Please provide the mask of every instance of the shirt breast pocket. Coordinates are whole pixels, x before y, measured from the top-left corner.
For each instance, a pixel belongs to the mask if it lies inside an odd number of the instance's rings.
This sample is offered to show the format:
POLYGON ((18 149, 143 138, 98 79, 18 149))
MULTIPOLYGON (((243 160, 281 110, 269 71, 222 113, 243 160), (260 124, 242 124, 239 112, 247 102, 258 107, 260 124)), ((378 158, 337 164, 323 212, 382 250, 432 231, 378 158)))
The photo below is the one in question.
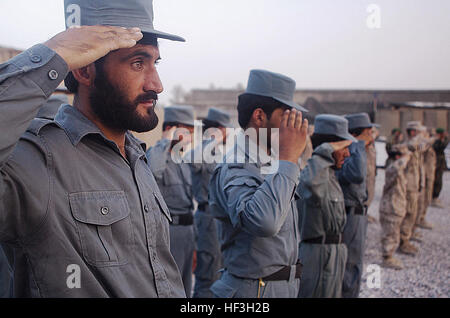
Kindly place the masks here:
POLYGON ((325 229, 328 234, 339 234, 343 232, 344 227, 346 219, 345 206, 344 198, 341 195, 337 194, 331 196, 328 200, 328 206, 324 214, 324 219, 325 229))
POLYGON ((133 238, 130 211, 124 191, 98 191, 96 192, 82 192, 69 194, 70 208, 76 224, 80 240, 83 257, 89 264, 99 267, 121 265, 128 263, 133 243, 133 238))
POLYGON ((170 223, 171 221, 172 223, 172 218, 168 207, 167 206, 165 201, 161 195, 160 193, 156 193, 157 192, 153 193, 153 195, 156 200, 156 202, 160 211, 162 211, 164 215, 170 223))

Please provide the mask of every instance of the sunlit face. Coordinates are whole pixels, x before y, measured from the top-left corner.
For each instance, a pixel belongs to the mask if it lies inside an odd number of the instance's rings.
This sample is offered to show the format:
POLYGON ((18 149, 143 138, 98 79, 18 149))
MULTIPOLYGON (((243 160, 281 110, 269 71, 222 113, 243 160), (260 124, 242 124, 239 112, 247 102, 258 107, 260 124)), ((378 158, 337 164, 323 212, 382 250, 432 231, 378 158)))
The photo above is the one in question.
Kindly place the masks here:
POLYGON ((281 122, 283 117, 284 112, 289 108, 285 107, 287 108, 282 107, 284 108, 278 108, 273 111, 269 120, 268 121, 268 125, 267 138, 269 145, 268 144, 269 150, 272 146, 272 133, 271 129, 274 128, 278 128, 278 130, 281 126, 281 122))
POLYGON ((415 137, 417 134, 417 130, 413 129, 409 130, 408 129, 408 133, 410 137, 415 137))
POLYGON ((225 143, 226 143, 227 138, 227 134, 226 127, 220 126, 219 128, 221 132, 223 137, 222 142, 225 143))
POLYGON ((97 70, 94 86, 91 92, 91 105, 95 114, 105 125, 113 129, 126 130, 133 130, 139 132, 149 131, 155 128, 158 122, 158 118, 154 110, 155 105, 159 94, 164 90, 156 68, 156 64, 160 58, 159 50, 156 46, 139 44, 131 48, 117 50, 110 53, 104 58, 97 70))
POLYGON ((332 154, 335 161, 335 166, 337 169, 341 169, 343 165, 346 158, 350 156, 349 148, 347 146, 346 148, 332 152, 334 153, 332 154))
POLYGON ((284 112, 289 108, 278 108, 273 111, 269 121, 269 128, 280 128, 281 124, 281 122, 284 112))

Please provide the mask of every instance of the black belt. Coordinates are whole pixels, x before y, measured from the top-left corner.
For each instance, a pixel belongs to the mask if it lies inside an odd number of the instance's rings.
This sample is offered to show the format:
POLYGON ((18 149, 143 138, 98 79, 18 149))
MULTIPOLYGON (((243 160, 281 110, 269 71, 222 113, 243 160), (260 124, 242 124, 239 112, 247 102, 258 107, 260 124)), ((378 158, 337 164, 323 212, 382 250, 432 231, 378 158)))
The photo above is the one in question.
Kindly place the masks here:
POLYGON ((193 225, 194 221, 194 218, 192 213, 187 213, 189 214, 173 215, 172 214, 172 218, 173 222, 170 224, 175 225, 182 225, 184 226, 193 225))
POLYGON ((201 203, 203 204, 198 204, 198 210, 200 210, 204 212, 207 210, 208 204, 209 203, 201 203))
POLYGON ((363 215, 363 216, 367 214, 368 208, 366 205, 362 207, 361 206, 353 207, 350 206, 346 207, 346 210, 347 214, 353 211, 354 214, 359 215, 363 215))
MULTIPOLYGON (((290 277, 291 266, 284 266, 283 268, 276 272, 261 279, 264 281, 280 281, 284 280, 289 281, 290 277)), ((302 267, 303 266, 300 262, 295 265, 296 270, 295 271, 295 278, 299 278, 301 277, 302 267)))
POLYGON ((338 244, 342 243, 342 235, 340 234, 338 235, 326 235, 324 239, 323 235, 322 237, 313 238, 304 240, 302 240, 302 242, 312 244, 338 244))

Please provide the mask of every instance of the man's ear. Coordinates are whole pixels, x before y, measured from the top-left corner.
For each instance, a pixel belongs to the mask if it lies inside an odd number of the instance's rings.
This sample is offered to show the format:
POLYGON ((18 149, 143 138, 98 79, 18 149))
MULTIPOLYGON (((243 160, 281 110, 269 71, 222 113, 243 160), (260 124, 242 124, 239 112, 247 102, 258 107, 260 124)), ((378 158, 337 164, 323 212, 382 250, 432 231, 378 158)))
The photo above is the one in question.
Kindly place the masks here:
POLYGON ((263 108, 256 108, 253 112, 251 118, 250 117, 250 122, 252 122, 255 127, 265 127, 267 123, 267 117, 266 113, 261 109, 263 108))
POLYGON ((73 70, 72 73, 74 77, 79 83, 81 85, 85 86, 90 87, 94 84, 96 73, 96 71, 94 63, 93 63, 81 68, 73 70))

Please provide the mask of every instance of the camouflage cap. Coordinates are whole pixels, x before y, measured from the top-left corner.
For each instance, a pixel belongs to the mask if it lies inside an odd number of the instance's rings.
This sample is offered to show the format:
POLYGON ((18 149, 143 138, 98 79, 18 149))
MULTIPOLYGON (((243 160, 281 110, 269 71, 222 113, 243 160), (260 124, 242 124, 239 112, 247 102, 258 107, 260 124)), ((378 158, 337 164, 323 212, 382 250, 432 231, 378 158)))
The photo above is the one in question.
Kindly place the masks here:
POLYGON ((422 132, 426 132, 427 131, 427 127, 423 125, 422 125, 417 129, 422 132))
POLYGON ((407 129, 411 129, 420 130, 420 128, 422 125, 420 121, 411 121, 407 122, 407 129))

